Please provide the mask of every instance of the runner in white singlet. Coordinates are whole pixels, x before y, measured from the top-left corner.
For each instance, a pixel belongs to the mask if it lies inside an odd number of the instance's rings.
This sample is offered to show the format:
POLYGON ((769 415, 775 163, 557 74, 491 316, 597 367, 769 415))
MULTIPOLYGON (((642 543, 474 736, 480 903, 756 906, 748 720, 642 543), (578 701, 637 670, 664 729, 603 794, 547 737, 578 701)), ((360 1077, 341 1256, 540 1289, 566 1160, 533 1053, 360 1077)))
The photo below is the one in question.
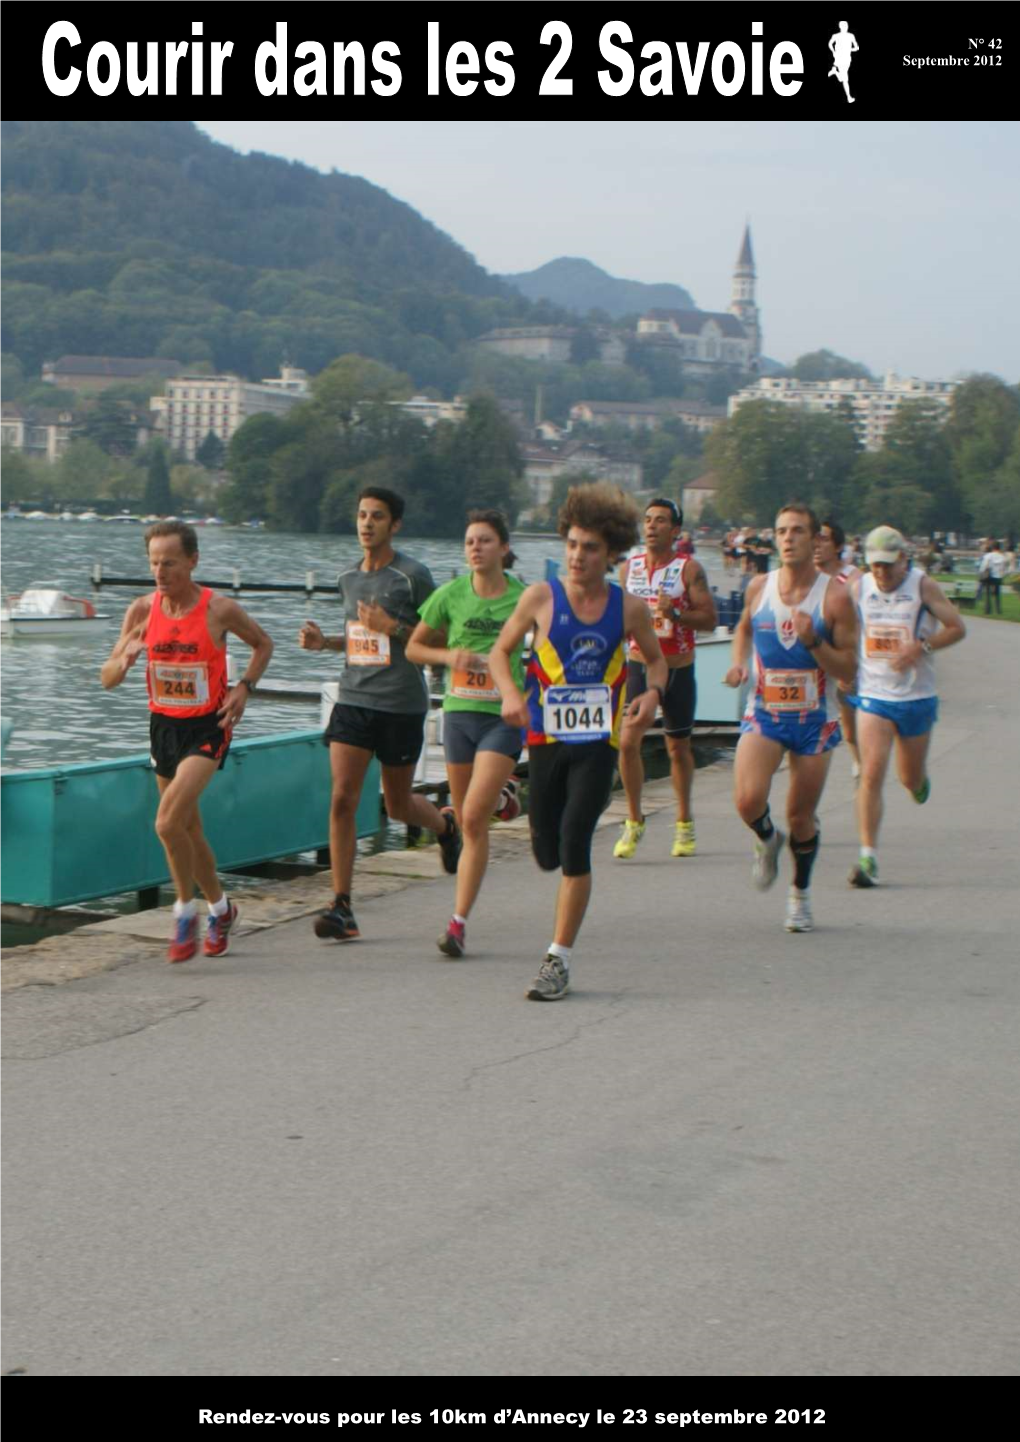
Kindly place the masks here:
POLYGON ((848 880, 852 886, 865 890, 878 884, 877 839, 882 816, 882 791, 890 753, 895 745, 898 777, 916 803, 925 804, 931 792, 927 763, 932 728, 939 714, 932 653, 962 641, 966 631, 960 615, 933 579, 910 567, 904 537, 891 526, 879 526, 868 535, 864 548, 870 571, 850 584, 859 619, 859 658, 856 694, 848 698, 857 711, 862 770, 857 806, 861 852, 848 880))

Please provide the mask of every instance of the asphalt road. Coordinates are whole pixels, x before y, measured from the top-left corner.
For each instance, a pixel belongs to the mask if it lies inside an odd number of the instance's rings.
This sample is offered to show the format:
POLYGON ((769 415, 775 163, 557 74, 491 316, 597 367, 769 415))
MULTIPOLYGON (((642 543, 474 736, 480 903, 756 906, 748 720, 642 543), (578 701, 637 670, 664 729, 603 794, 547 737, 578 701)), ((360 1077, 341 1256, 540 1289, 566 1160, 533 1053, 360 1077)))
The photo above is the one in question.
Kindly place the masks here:
POLYGON ((171 968, 151 957, 103 976, 16 991, 5 1004, 5 1370, 38 1375, 303 1376, 986 1375, 1015 1373, 1019 1364, 1016 906, 1020 628, 975 621, 965 644, 938 660, 945 701, 932 752, 933 798, 921 811, 890 782, 878 891, 855 893, 844 882, 855 852, 848 756, 837 753, 821 814, 824 837, 813 888, 817 930, 804 937, 782 931, 785 882, 763 897, 749 885, 750 836, 733 814, 727 767, 698 776, 698 857, 671 861, 669 809, 656 815, 633 863, 611 861, 612 827, 597 836, 595 897, 575 958, 573 995, 552 1007, 522 998, 551 934, 554 883, 522 853, 495 866, 469 931, 470 960, 441 963, 433 945, 449 911, 449 884, 428 880, 357 907, 365 941, 345 948, 315 941, 306 919, 240 939, 227 958, 171 968))

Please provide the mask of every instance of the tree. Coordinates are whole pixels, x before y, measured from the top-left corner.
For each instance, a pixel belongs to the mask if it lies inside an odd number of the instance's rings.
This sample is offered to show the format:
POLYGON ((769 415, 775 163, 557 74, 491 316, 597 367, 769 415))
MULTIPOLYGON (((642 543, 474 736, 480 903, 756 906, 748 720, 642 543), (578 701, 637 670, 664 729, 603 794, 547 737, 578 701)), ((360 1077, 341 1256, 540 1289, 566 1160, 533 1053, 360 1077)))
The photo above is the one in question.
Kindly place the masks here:
POLYGON ((150 455, 147 468, 145 486, 142 503, 146 511, 161 516, 172 514, 173 506, 167 450, 163 441, 155 441, 150 444, 150 455))
POLYGON ((1020 426, 1015 433, 1010 453, 991 478, 975 490, 969 502, 971 523, 977 534, 1009 537, 1014 545, 1020 531, 1020 426))
POLYGON ((3 446, 3 484, 5 501, 10 505, 30 501, 37 501, 47 494, 52 493, 53 484, 52 469, 45 461, 32 459, 8 446, 3 446))
POLYGON ((293 435, 293 410, 286 419, 267 414, 252 416, 240 426, 229 442, 226 460, 229 480, 222 497, 222 506, 225 517, 234 523, 267 517, 269 509, 269 489, 273 478, 272 457, 293 435))
POLYGON ((316 377, 312 384, 313 404, 318 412, 345 428, 355 423, 359 408, 367 402, 383 402, 408 398, 413 392, 413 385, 409 377, 389 366, 359 355, 341 355, 316 377))
POLYGON ((827 349, 823 349, 800 356, 783 374, 805 381, 824 381, 840 378, 851 378, 872 379, 871 373, 864 365, 847 359, 827 349))
POLYGON ((120 463, 91 440, 76 437, 69 445, 55 466, 54 488, 60 499, 66 502, 74 501, 91 502, 107 494, 111 479, 120 468, 120 463))
POLYGON ((577 328, 574 336, 571 341, 570 352, 571 363, 576 366, 585 366, 588 362, 600 359, 600 347, 598 339, 594 332, 586 325, 582 325, 577 328))
POLYGON ((136 408, 129 402, 109 392, 102 392, 89 409, 80 429, 82 437, 93 442, 110 455, 129 456, 137 449, 138 423, 136 408))
POLYGON ((449 505, 442 534, 456 534, 460 516, 467 507, 497 508, 505 511, 512 524, 524 499, 522 487, 523 468, 514 427, 492 398, 482 395, 470 397, 463 421, 450 427, 437 427, 437 448, 447 467, 443 490, 449 505))
POLYGON ((852 524, 862 527, 883 524, 892 525, 908 536, 926 533, 935 518, 933 498, 915 477, 915 473, 902 454, 884 449, 877 452, 865 453, 859 457, 855 471, 859 508, 852 524))
POLYGON ((196 452, 196 459, 202 467, 208 470, 219 470, 223 468, 226 456, 226 447, 223 441, 210 429, 196 452))
POLYGON ((945 428, 945 413, 942 408, 924 400, 912 400, 899 406, 886 430, 881 454, 886 458, 886 475, 897 477, 897 484, 917 488, 929 498, 926 513, 932 525, 940 529, 957 529, 963 520, 961 500, 953 472, 951 451, 945 428))
POLYGON ((709 468, 719 476, 718 508, 727 516, 764 525, 773 519, 778 506, 795 496, 819 511, 844 512, 852 497, 858 446, 852 426, 838 416, 818 414, 772 402, 754 401, 741 405, 733 416, 715 428, 706 441, 705 452, 709 468))
POLYGON ((1020 395, 1016 387, 1007 387, 995 376, 977 375, 969 378, 954 390, 945 429, 954 474, 960 493, 961 506, 971 527, 981 533, 994 533, 996 526, 987 524, 987 516, 1001 507, 1010 513, 1009 486, 1009 457, 1015 453, 1020 426, 1020 395), (1006 492, 1000 491, 1003 475, 1006 479, 1006 492), (994 498, 985 495, 990 488, 996 489, 994 498))
POLYGON ((4 351, 0 360, 0 400, 9 401, 16 399, 21 393, 25 383, 24 368, 16 355, 4 351))

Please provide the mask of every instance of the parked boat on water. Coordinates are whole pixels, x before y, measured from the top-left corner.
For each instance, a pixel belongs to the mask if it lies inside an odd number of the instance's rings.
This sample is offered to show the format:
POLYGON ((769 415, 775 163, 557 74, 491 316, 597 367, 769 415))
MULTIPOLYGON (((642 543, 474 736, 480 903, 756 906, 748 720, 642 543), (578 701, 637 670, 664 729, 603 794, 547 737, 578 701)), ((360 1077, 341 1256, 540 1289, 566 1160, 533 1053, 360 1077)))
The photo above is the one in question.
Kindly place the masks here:
POLYGON ((18 595, 7 597, 0 607, 0 634, 6 639, 15 638, 89 636, 102 630, 110 619, 110 613, 98 613, 90 599, 69 596, 54 585, 36 584, 18 595))

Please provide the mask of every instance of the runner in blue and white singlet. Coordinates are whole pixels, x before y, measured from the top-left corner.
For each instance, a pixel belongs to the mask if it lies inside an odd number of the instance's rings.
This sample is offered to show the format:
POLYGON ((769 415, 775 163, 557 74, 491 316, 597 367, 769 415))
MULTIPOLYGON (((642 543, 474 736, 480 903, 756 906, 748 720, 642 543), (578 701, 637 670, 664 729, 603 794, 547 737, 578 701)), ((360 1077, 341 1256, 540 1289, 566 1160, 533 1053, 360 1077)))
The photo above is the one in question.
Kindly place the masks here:
POLYGON ((827 774, 831 751, 840 738, 836 706, 836 680, 852 681, 855 667, 855 619, 849 589, 817 570, 812 556, 819 523, 811 510, 798 502, 781 508, 774 528, 781 559, 780 569, 755 578, 747 588, 744 611, 734 634, 732 666, 725 679, 734 688, 751 681, 751 692, 742 724, 735 765, 735 800, 739 815, 756 836, 752 881, 762 891, 775 882, 784 835, 772 823, 768 806, 772 779, 785 753, 789 759, 790 783, 786 800, 795 875, 789 895, 785 927, 790 933, 813 930, 809 898, 810 877, 819 842, 816 813, 827 774))
POLYGON ((799 754, 820 754, 833 748, 840 740, 835 683, 818 662, 817 647, 809 650, 796 634, 793 618, 794 608, 810 616, 814 635, 824 642, 830 640, 824 616, 824 602, 831 578, 819 573, 807 597, 797 609, 786 605, 779 594, 780 570, 767 573, 751 617, 754 646, 754 673, 741 731, 764 736, 799 754))

